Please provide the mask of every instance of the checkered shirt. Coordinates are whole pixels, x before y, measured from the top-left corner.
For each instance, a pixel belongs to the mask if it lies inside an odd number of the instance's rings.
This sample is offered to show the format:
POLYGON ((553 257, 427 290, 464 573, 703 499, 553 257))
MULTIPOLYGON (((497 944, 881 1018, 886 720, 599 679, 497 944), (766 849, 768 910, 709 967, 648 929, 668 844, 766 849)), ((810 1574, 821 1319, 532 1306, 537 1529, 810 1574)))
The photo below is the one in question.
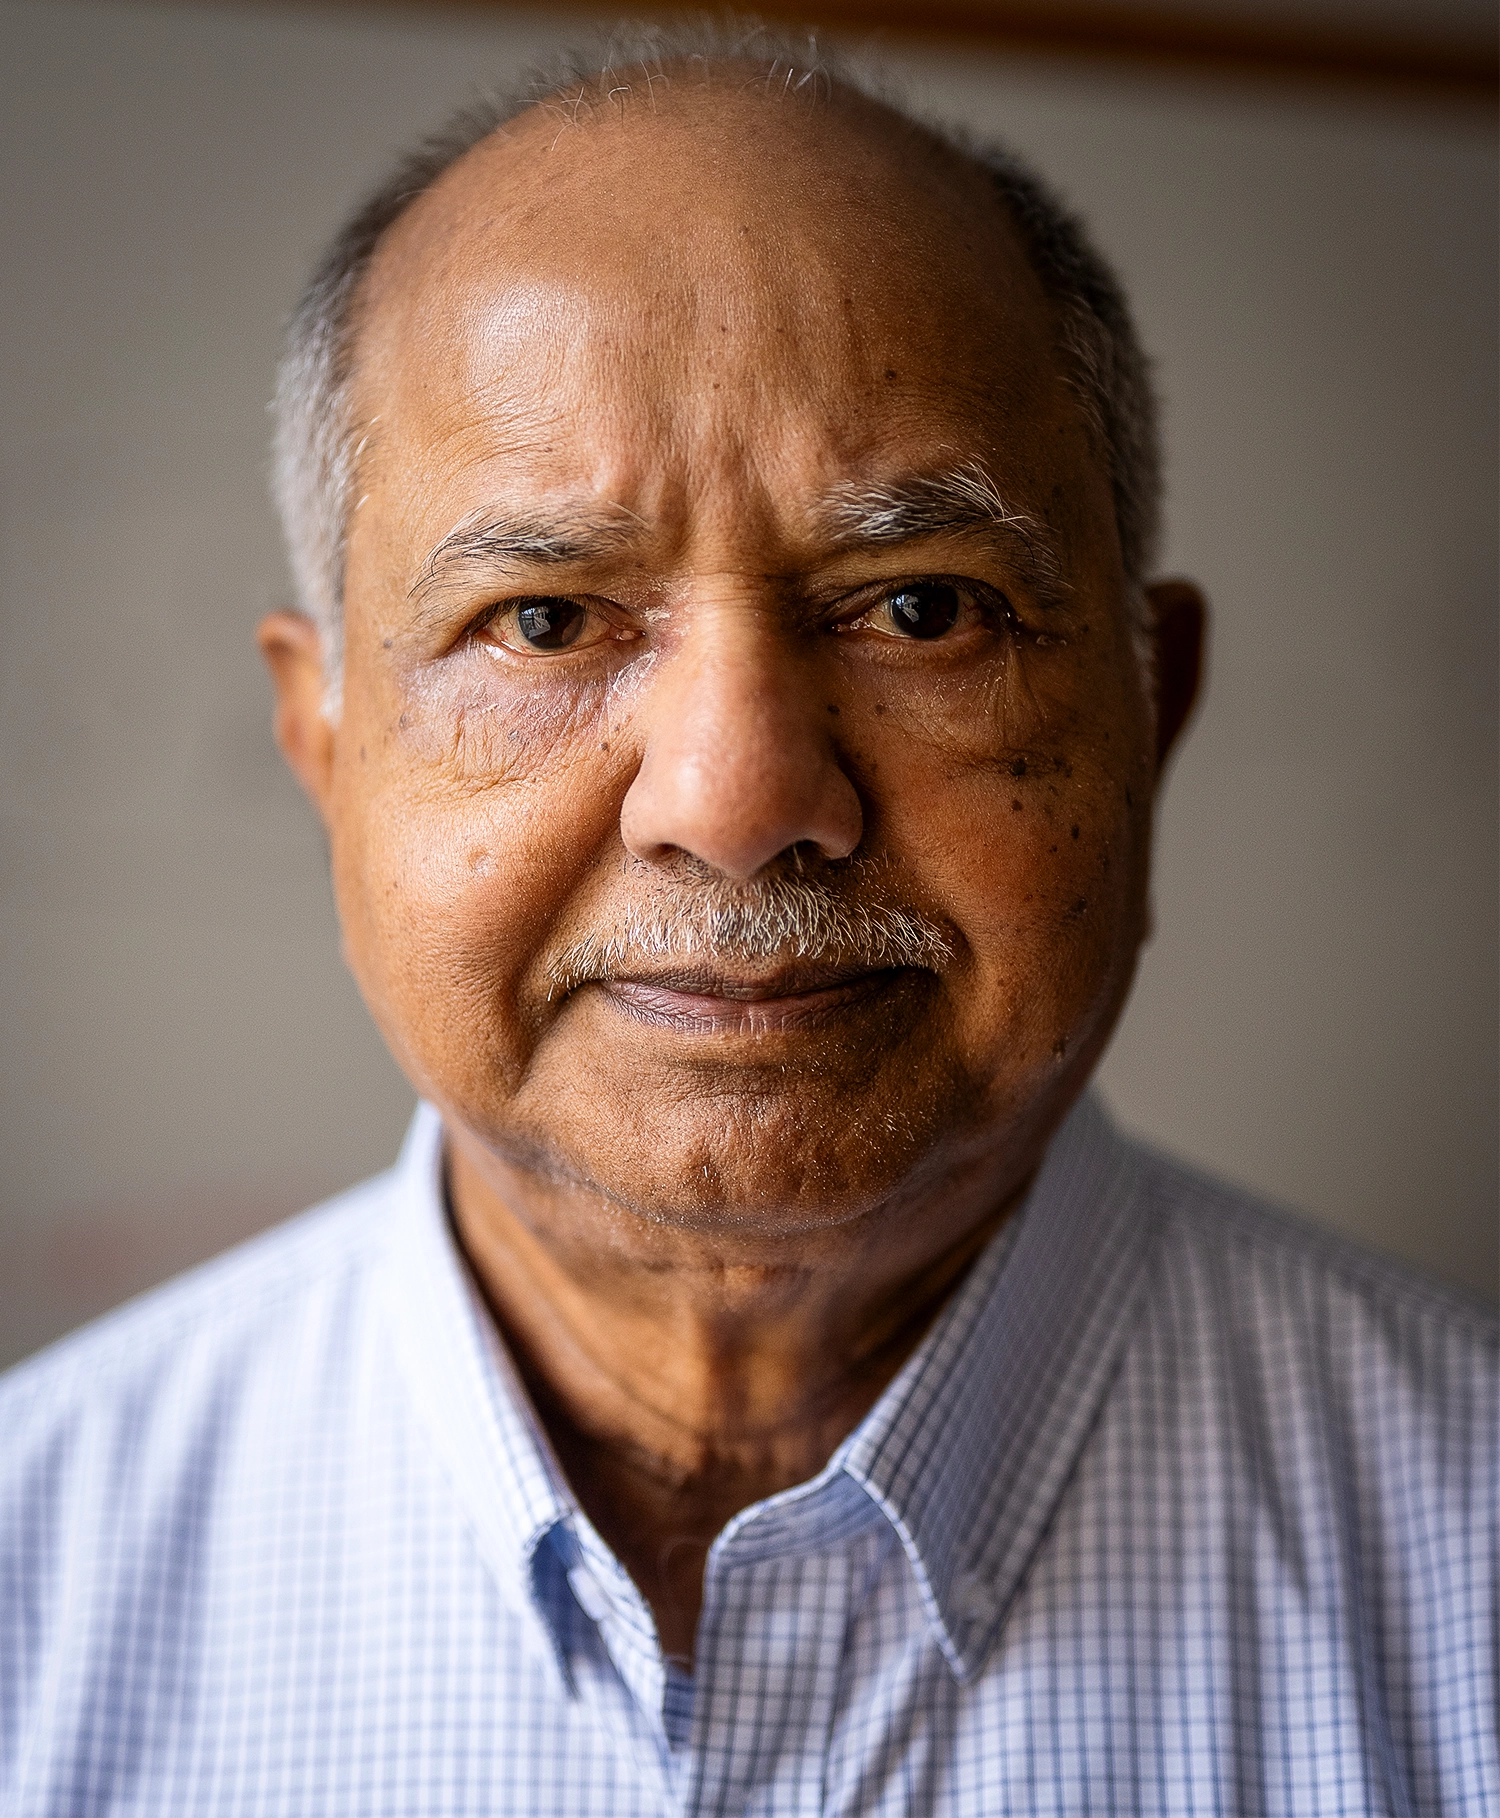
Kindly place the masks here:
POLYGON ((443 1212, 439 1120, 421 1109, 396 1169, 94 1324, 0 1381, 0 1813, 158 1818, 629 1818, 636 1815, 1278 1815, 1500 1813, 1495 1700, 1496 1330, 1483 1310, 1123 1141, 1087 1097, 1058 1134, 1021 1218, 988 1249, 901 1373, 816 1479, 742 1511, 712 1546, 693 1675, 663 1660, 647 1606, 571 1495, 455 1247, 443 1212))

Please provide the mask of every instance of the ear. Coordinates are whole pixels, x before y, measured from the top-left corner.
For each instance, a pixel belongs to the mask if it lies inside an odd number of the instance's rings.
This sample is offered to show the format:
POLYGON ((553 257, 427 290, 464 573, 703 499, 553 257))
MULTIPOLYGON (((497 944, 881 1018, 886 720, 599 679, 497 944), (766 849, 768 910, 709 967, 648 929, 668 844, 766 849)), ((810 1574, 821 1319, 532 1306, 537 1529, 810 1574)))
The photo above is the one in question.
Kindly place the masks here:
POLYGON ((1157 769, 1159 777, 1196 704, 1202 684, 1207 610, 1203 593, 1194 583, 1183 580, 1165 580, 1148 586, 1145 593, 1151 608, 1151 640, 1153 649, 1157 720, 1157 769))
POLYGON ((280 610, 267 616, 258 627, 257 642, 272 677, 276 697, 274 731, 278 747, 326 824, 331 798, 335 734, 323 710, 326 683, 321 636, 313 622, 302 614, 280 610))

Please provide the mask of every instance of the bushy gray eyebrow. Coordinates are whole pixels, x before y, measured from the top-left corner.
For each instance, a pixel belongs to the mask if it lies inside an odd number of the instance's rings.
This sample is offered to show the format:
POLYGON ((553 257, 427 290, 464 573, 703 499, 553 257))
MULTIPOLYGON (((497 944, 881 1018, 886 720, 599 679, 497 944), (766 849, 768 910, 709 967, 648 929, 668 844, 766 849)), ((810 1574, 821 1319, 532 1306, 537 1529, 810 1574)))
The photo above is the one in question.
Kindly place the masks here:
POLYGON ((490 566, 559 566, 604 558, 640 529, 640 520, 620 506, 604 511, 566 511, 554 515, 512 514, 483 506, 464 519, 435 546, 424 561, 407 597, 420 604, 456 572, 474 563, 490 566))
POLYGON ((1034 517, 1010 507, 980 463, 970 462, 955 468, 899 480, 845 483, 826 494, 817 515, 822 528, 838 542, 852 546, 888 546, 950 532, 999 531, 1015 548, 1027 580, 1042 605, 1056 604, 1070 593, 1051 534, 1034 517))
MULTIPOLYGON (((1056 604, 1070 593, 1050 534, 1031 516, 1010 507, 978 461, 953 468, 894 480, 843 483, 821 497, 811 515, 820 534, 838 547, 890 547, 945 533, 1000 533, 1011 546, 1026 582, 1042 606, 1056 604)), ((623 506, 567 508, 553 514, 513 513, 491 506, 480 507, 455 526, 427 555, 407 596, 419 606, 443 591, 444 583, 474 563, 487 568, 560 566, 606 560, 648 528, 640 518, 623 506)))

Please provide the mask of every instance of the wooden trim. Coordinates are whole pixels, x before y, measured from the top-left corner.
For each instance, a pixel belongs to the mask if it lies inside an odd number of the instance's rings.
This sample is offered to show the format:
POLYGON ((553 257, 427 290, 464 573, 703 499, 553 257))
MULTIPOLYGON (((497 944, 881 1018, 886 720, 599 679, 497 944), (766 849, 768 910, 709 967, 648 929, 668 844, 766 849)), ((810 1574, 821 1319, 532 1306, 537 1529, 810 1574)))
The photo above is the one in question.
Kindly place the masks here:
MULTIPOLYGON (((1069 62, 1122 63, 1212 77, 1360 90, 1432 100, 1494 111, 1500 102, 1500 33, 1469 35, 1347 28, 1289 21, 1258 21, 1250 16, 1256 0, 1244 0, 1244 17, 1192 12, 1192 0, 1141 5, 1092 0, 750 0, 743 13, 801 26, 819 25, 842 37, 872 32, 902 38, 957 40, 1069 62)), ((610 0, 558 0, 560 11, 583 13, 597 23, 611 16, 647 18, 716 10, 716 0, 695 7, 692 0, 632 0, 614 7, 610 0)), ((401 13, 498 13, 508 9, 509 0, 331 0, 336 7, 401 13)), ((328 0, 259 0, 274 7, 328 4, 328 0)))
MULTIPOLYGON (((1176 6, 1105 4, 1076 0, 760 0, 746 11, 804 26, 815 22, 841 35, 873 31, 903 37, 958 39, 1058 59, 1173 69, 1186 73, 1384 91, 1494 109, 1500 100, 1500 35, 1467 36, 1362 30, 1252 19, 1253 0, 1246 0, 1246 17, 1192 13, 1190 0, 1176 6)), ((502 11, 507 0, 417 0, 416 10, 502 11)), ((669 16, 692 8, 679 0, 654 8, 647 4, 620 7, 621 16, 669 16)), ((596 19, 610 0, 575 0, 596 19)))
POLYGON ((818 13, 832 27, 865 27, 982 39, 995 46, 1071 58, 1124 60, 1234 75, 1417 90, 1493 107, 1500 98, 1500 38, 1362 31, 1192 13, 1187 7, 1070 4, 1028 0, 823 0, 818 13))

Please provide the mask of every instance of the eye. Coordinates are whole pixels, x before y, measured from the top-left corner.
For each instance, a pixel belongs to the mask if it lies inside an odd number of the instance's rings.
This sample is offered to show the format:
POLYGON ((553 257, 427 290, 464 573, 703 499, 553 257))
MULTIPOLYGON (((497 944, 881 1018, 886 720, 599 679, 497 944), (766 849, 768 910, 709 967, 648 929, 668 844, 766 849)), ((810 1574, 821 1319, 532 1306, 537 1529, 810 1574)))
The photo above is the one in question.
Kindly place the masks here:
POLYGON ((609 634, 610 626, 583 601, 551 596, 524 598, 509 603, 492 617, 481 635, 490 642, 524 654, 547 654, 598 641, 609 634))
POLYGON ((934 580, 907 583, 885 595, 869 616, 880 629, 890 628, 897 636, 928 641, 940 637, 953 628, 960 616, 963 603, 958 589, 950 583, 934 580))

